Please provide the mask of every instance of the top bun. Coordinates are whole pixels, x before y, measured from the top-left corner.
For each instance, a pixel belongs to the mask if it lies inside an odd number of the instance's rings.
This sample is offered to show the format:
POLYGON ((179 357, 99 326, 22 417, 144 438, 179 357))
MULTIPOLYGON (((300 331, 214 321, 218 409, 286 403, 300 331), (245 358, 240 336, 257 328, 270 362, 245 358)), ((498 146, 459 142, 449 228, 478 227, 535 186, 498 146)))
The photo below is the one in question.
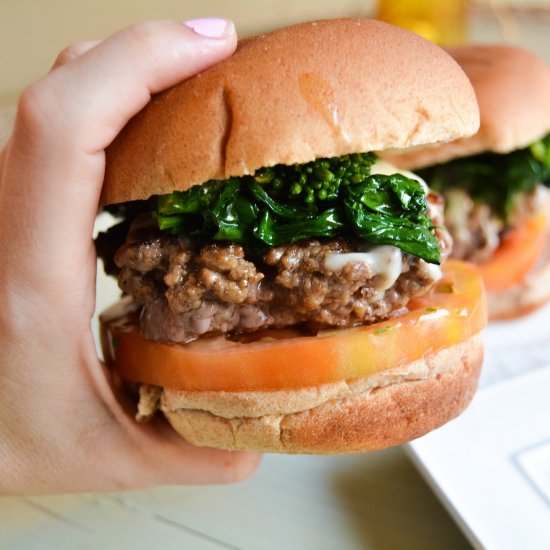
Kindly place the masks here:
POLYGON ((550 133, 550 67, 533 53, 516 47, 501 45, 470 45, 461 47, 446 49, 463 69, 472 83, 476 94, 480 110, 481 122, 479 131, 475 136, 434 147, 427 147, 390 157, 391 161, 404 168, 417 168, 440 163, 454 158, 472 155, 487 151, 504 153, 523 148, 550 133))
POLYGON ((450 56, 431 43, 408 31, 379 21, 363 19, 343 19, 305 23, 241 41, 233 56, 153 98, 146 108, 132 120, 108 149, 102 204, 117 203, 185 189, 208 180, 250 174, 265 166, 308 162, 316 158, 395 148, 404 148, 427 143, 446 141, 474 133, 478 129, 479 115, 474 93, 467 78, 450 56))

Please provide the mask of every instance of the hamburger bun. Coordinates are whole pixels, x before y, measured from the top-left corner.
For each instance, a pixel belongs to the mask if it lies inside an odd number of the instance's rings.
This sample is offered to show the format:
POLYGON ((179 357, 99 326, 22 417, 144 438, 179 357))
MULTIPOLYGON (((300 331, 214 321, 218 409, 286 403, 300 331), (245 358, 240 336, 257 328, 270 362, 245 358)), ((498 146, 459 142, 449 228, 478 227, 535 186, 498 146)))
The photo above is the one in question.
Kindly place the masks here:
MULTIPOLYGON (((210 180, 252 174, 261 167, 308 162, 314 159, 442 142, 473 134, 478 128, 478 109, 470 83, 453 59, 433 44, 405 30, 374 20, 350 19, 306 23, 241 41, 234 56, 157 96, 128 125, 108 149, 102 204, 107 205, 146 199, 154 195, 186 190, 210 180)), ((485 322, 481 286, 474 282, 467 291, 472 322, 462 314, 452 317, 461 327, 440 328, 442 345, 437 346, 427 337, 419 347, 413 336, 407 340, 419 357, 401 357, 381 372, 295 387, 244 389, 201 389, 183 375, 177 383, 153 380, 117 363, 121 337, 128 333, 124 320, 119 335, 110 333, 110 314, 103 317, 103 345, 107 363, 120 378, 141 384, 140 420, 160 409, 178 433, 194 444, 220 448, 295 453, 335 453, 371 450, 399 444, 426 433, 453 418, 467 406, 475 390, 483 355, 479 332, 485 322)), ((147 342, 134 332, 132 339, 142 347, 133 355, 148 368, 149 358, 162 354, 159 370, 168 372, 170 359, 186 344, 147 342)), ((435 307, 420 302, 418 314, 440 324, 435 307)), ((290 363, 294 349, 283 338, 267 345, 282 346, 290 363)), ((393 330, 392 319, 375 333, 393 330)), ((478 281, 473 269, 466 276, 478 281)), ((351 329, 336 329, 343 336, 351 329)))
POLYGON ((165 389, 160 398, 160 408, 176 431, 188 441, 196 445, 236 450, 256 450, 264 452, 328 454, 371 451, 402 444, 435 429, 457 416, 467 407, 475 392, 482 362, 482 344, 480 335, 476 335, 467 340, 408 364, 376 375, 303 389, 268 392, 227 392, 221 397, 217 392, 188 392, 165 389))
POLYGON ((422 147, 405 152, 389 155, 390 160, 400 167, 413 170, 445 162, 451 159, 473 155, 487 151, 503 154, 526 147, 550 132, 550 67, 532 52, 514 46, 502 45, 469 45, 447 49, 448 53, 457 61, 472 83, 480 110, 480 124, 478 132, 474 136, 461 138, 448 143, 422 147))
POLYGON ((222 179, 254 173, 259 168, 282 164, 304 163, 322 157, 332 157, 358 152, 402 148, 429 143, 447 141, 475 133, 479 124, 479 114, 470 82, 447 54, 419 36, 379 21, 363 19, 348 19, 306 23, 240 41, 236 53, 228 59, 166 92, 156 95, 147 107, 131 121, 107 151, 107 162, 102 197, 103 205, 141 199, 185 189, 212 179, 222 179))

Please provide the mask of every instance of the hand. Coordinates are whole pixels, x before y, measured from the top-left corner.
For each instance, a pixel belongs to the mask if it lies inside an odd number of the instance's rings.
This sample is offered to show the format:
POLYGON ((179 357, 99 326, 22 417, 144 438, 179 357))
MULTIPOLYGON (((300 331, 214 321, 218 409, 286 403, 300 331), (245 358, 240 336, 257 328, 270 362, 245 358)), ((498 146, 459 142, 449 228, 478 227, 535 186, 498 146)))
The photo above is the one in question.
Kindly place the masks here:
POLYGON ((230 55, 237 45, 233 24, 218 20, 200 20, 183 25, 170 22, 145 23, 125 30, 104 41, 78 44, 63 51, 49 74, 22 93, 12 137, 0 157, 0 466, 0 493, 28 493, 123 490, 157 484, 231 482, 252 474, 260 458, 256 454, 236 453, 193 447, 175 435, 164 421, 140 426, 123 408, 110 387, 95 349, 90 325, 95 303, 96 256, 91 236, 104 174, 104 150, 130 118, 148 103, 150 95, 171 86, 230 55))

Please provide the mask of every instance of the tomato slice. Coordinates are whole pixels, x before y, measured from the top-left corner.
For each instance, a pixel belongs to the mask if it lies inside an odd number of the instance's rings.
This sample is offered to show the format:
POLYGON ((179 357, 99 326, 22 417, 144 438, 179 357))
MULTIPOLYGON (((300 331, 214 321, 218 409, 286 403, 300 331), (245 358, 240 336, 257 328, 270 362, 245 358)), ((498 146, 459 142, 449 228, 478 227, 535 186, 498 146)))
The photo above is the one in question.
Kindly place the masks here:
POLYGON ((546 212, 542 212, 529 218, 523 223, 510 228, 503 237, 497 249, 489 261, 479 266, 483 278, 488 291, 501 291, 523 281, 527 273, 534 267, 546 242, 550 221, 546 212))
POLYGON ((486 323, 487 314, 482 280, 476 267, 457 261, 448 261, 444 268, 443 276, 427 295, 410 303, 407 312, 396 318, 373 325, 323 331, 314 336, 304 335, 295 330, 267 331, 253 341, 250 337, 237 341, 221 336, 200 339, 188 344, 171 344, 145 340, 138 332, 135 313, 121 305, 114 306, 101 316, 103 349, 107 364, 126 380, 185 390, 225 391, 271 390, 303 387, 361 377, 397 367, 467 339, 482 330, 486 323))

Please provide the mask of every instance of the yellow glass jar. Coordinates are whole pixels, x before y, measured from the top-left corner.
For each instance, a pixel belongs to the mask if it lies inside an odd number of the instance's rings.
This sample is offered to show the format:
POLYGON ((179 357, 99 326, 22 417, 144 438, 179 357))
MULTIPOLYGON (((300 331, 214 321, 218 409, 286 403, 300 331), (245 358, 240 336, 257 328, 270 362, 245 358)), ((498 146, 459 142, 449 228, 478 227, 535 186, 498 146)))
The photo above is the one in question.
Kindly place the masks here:
POLYGON ((378 19, 397 25, 412 31, 438 44, 450 46, 464 43, 467 38, 467 0, 379 0, 376 15, 378 19))

